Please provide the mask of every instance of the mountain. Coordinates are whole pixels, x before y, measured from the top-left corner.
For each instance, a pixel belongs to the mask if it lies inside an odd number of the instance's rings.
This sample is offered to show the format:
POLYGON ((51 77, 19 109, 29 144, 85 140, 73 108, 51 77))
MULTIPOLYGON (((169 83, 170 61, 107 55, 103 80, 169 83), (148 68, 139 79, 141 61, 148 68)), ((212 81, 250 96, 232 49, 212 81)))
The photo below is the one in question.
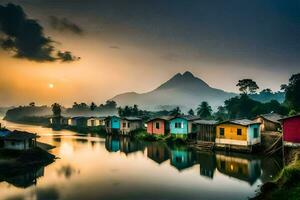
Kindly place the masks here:
POLYGON ((137 104, 140 108, 150 110, 172 109, 178 105, 184 112, 191 108, 195 109, 202 101, 207 101, 215 110, 218 106, 223 105, 225 100, 238 94, 226 92, 222 90, 210 87, 209 85, 202 80, 196 77, 190 72, 188 71, 182 74, 178 73, 169 80, 161 85, 157 88, 149 92, 140 94, 133 92, 124 93, 116 96, 111 99, 117 102, 117 104, 121 106, 137 104))

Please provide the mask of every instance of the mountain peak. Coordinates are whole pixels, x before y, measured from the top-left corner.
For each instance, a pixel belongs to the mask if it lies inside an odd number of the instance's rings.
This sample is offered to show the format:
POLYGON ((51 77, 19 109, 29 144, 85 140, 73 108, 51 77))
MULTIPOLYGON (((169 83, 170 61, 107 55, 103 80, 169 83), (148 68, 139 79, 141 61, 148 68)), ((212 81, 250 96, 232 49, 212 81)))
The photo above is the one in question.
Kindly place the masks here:
POLYGON ((182 76, 185 77, 190 78, 194 78, 194 75, 189 71, 187 71, 183 73, 182 76))
POLYGON ((175 75, 169 80, 163 84, 159 87, 156 89, 177 89, 186 90, 191 89, 191 90, 203 88, 209 88, 208 84, 206 83, 202 80, 194 76, 191 72, 187 71, 183 73, 184 74, 178 73, 175 75))

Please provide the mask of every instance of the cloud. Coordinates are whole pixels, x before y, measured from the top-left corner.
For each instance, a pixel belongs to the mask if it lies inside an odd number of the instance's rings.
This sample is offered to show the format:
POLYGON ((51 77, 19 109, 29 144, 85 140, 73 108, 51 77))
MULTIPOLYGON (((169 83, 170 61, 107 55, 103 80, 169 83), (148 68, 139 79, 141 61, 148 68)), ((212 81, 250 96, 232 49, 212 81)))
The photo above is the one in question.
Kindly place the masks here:
POLYGON ((70 21, 66 18, 59 18, 54 16, 50 16, 49 18, 49 22, 52 28, 61 32, 68 31, 78 35, 82 35, 83 33, 83 29, 76 24, 70 21))
POLYGON ((63 52, 59 51, 57 53, 58 60, 61 60, 63 62, 70 62, 78 60, 80 60, 80 57, 73 56, 71 53, 72 52, 67 51, 63 52))
POLYGON ((44 61, 52 62, 58 60, 67 61, 65 60, 72 61, 78 59, 68 59, 77 57, 72 56, 70 52, 66 52, 62 54, 58 49, 57 51, 53 45, 55 42, 51 38, 44 35, 43 28, 38 22, 38 20, 28 19, 21 6, 16 5, 10 3, 5 6, 0 6, 0 36, 3 35, 0 39, 0 45, 4 50, 12 52, 16 58, 23 58, 39 62, 46 62, 44 61))

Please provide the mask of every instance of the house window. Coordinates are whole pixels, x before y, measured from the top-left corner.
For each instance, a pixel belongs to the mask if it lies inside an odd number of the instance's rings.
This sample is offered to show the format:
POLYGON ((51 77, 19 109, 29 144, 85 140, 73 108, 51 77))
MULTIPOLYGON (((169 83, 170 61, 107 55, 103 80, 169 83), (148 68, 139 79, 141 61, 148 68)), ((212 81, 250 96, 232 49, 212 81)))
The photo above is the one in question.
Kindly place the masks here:
POLYGON ((256 138, 258 138, 258 128, 254 128, 254 133, 253 137, 256 138))
POLYGON ((130 128, 130 123, 128 121, 127 127, 130 128))
POLYGON ((224 136, 225 132, 225 129, 224 128, 220 128, 220 136, 224 136))
POLYGON ((127 127, 126 126, 126 123, 123 123, 123 128, 127 127))
POLYGON ((160 127, 160 126, 159 122, 156 122, 155 125, 156 129, 159 129, 160 127))
POLYGON ((237 129, 237 135, 241 136, 242 134, 242 129, 237 129))
POLYGON ((181 122, 175 122, 175 128, 183 128, 183 126, 181 122))

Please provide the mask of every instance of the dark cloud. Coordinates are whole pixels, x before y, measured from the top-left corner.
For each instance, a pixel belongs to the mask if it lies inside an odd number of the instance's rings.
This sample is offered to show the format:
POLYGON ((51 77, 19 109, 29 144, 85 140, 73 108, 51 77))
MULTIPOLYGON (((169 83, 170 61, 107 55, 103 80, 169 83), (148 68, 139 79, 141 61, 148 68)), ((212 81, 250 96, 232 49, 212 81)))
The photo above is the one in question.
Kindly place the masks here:
POLYGON ((70 62, 75 61, 80 59, 80 57, 73 56, 71 53, 72 52, 67 51, 63 52, 59 51, 57 52, 57 56, 58 58, 57 59, 62 61, 63 62, 70 62))
POLYGON ((49 18, 49 22, 52 28, 54 29, 62 32, 67 31, 71 32, 78 35, 82 35, 83 33, 83 29, 76 24, 70 21, 66 18, 59 18, 54 16, 50 16, 49 18))
MULTIPOLYGON (((43 32, 43 27, 39 24, 37 20, 29 19, 27 17, 23 10, 20 6, 12 4, 8 4, 5 6, 0 6, 0 32, 3 35, 0 39, 0 44, 3 49, 10 52, 14 53, 14 56, 18 58, 24 58, 35 61, 41 62, 48 61, 52 61, 59 60, 66 61, 66 57, 71 58, 75 58, 70 52, 64 53, 57 53, 58 57, 54 56, 56 50, 53 45, 54 41, 50 37, 46 37, 43 32)), ((68 59, 68 61, 77 60, 75 59, 68 59)))

